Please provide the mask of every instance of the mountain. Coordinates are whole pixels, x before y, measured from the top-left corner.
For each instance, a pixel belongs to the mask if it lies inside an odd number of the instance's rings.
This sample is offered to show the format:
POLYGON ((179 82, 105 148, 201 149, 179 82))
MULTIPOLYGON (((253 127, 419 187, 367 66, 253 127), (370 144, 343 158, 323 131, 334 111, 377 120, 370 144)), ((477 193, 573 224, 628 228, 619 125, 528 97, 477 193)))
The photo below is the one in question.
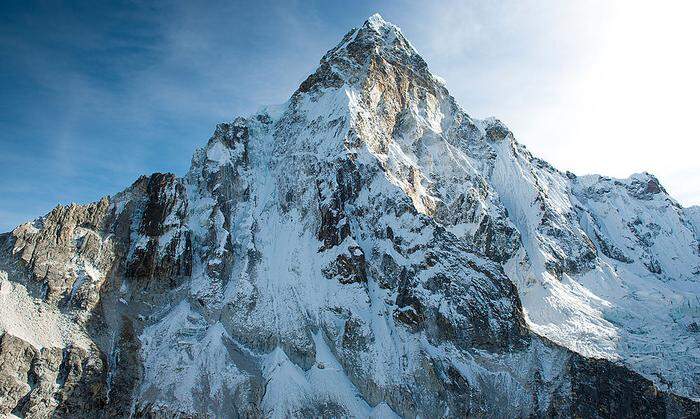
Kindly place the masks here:
POLYGON ((0 413, 24 417, 430 417, 477 416, 500 417, 697 417, 700 413, 700 243, 700 210, 680 207, 650 173, 623 179, 562 173, 530 153, 498 119, 472 119, 455 101, 397 27, 374 15, 327 53, 287 103, 218 126, 208 143, 194 154, 189 172, 183 177, 158 173, 140 178, 121 193, 88 205, 58 206, 48 214, 0 236, 0 413))

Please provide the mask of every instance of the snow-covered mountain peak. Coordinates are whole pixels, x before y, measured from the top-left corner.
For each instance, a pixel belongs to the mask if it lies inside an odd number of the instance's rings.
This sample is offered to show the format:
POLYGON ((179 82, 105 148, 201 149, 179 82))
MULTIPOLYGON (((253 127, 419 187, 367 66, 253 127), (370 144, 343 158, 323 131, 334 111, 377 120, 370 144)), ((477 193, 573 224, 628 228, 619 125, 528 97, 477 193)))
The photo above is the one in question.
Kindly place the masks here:
POLYGON ((472 120, 456 103, 397 27, 374 15, 323 56, 319 65, 285 104, 219 124, 207 144, 196 152, 185 177, 159 173, 142 177, 123 192, 90 205, 58 207, 38 222, 25 224, 0 238, 0 380, 9 393, 0 399, 0 414, 74 416, 258 417, 631 416, 698 415, 698 404, 658 389, 698 399, 700 377, 698 279, 700 275, 700 210, 680 208, 649 173, 624 179, 563 173, 531 154, 499 119, 472 120))
POLYGON ((382 28, 386 26, 390 26, 398 29, 396 26, 385 21, 383 17, 379 13, 375 13, 369 17, 366 21, 365 25, 371 27, 376 30, 380 30, 382 28))
POLYGON ((369 72, 376 70, 378 62, 383 62, 402 67, 424 77, 428 75, 426 63, 417 53, 398 27, 385 21, 380 15, 375 14, 366 21, 363 26, 350 30, 337 45, 326 53, 322 58, 318 70, 300 85, 299 92, 306 92, 314 89, 332 87, 338 87, 344 84, 355 87, 361 86, 369 72))

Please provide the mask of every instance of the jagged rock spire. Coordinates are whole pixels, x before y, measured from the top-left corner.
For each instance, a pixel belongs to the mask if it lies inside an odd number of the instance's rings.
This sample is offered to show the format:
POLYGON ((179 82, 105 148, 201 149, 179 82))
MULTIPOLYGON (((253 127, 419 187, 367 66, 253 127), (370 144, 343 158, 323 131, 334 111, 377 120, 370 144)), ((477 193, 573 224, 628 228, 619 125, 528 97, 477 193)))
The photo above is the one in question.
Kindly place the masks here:
POLYGON ((299 89, 300 92, 310 91, 313 87, 338 87, 346 83, 354 85, 361 81, 366 74, 372 62, 383 61, 398 66, 404 67, 422 77, 432 78, 427 68, 427 64, 401 32, 400 28, 386 21, 378 14, 374 14, 359 28, 354 28, 345 35, 340 43, 326 53, 321 59, 319 68, 303 82, 299 89))

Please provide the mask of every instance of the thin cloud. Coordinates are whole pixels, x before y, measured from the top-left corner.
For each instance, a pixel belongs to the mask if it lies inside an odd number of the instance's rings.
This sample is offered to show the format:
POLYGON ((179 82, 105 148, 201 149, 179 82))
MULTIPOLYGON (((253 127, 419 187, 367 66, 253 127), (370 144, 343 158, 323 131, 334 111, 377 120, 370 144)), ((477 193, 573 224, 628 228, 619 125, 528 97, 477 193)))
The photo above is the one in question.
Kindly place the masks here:
POLYGON ((379 7, 366 0, 341 5, 322 2, 219 2, 107 3, 78 3, 69 8, 43 3, 10 5, 0 19, 0 78, 4 91, 0 104, 0 174, 3 178, 0 231, 17 224, 18 201, 25 206, 27 220, 50 210, 57 202, 86 202, 123 189, 141 174, 157 171, 186 172, 193 149, 204 144, 216 122, 254 111, 263 105, 283 102, 315 67, 323 53, 337 43, 346 31, 377 11, 401 27, 437 74, 446 79, 449 90, 469 113, 479 118, 494 115, 509 124, 518 139, 557 167, 581 173, 598 172, 621 177, 641 170, 654 171, 683 204, 700 203, 700 191, 688 184, 700 176, 692 156, 698 155, 694 132, 683 127, 692 117, 688 104, 673 101, 697 93, 697 62, 678 53, 678 46, 687 48, 696 31, 688 24, 644 37, 640 29, 683 18, 682 5, 667 6, 658 14, 646 6, 630 9, 630 3, 524 2, 385 2, 379 7), (651 54, 657 54, 659 61, 644 62, 641 38, 651 54), (640 91, 653 93, 655 100, 629 99, 640 91), (679 44, 663 51, 656 39, 679 44), (664 117, 657 118, 645 111, 647 103, 664 117), (665 62, 678 69, 667 79, 665 62), (669 79, 672 95, 663 89, 669 79), (622 52, 633 54, 625 62, 622 52), (636 87, 647 76, 647 84, 636 87))

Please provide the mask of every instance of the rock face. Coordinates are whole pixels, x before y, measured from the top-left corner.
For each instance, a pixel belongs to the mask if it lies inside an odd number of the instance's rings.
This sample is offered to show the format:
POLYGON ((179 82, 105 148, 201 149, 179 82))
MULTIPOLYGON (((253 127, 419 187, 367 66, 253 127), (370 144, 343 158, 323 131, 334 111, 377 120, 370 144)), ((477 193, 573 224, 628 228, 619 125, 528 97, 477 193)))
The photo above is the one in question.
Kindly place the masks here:
POLYGON ((625 180, 562 173, 530 154, 498 119, 477 120, 464 113, 398 29, 376 15, 346 35, 284 105, 218 125, 207 145, 196 152, 187 175, 156 174, 141 178, 123 192, 90 205, 61 207, 0 237, 0 414, 30 417, 459 417, 468 416, 509 417, 698 417, 700 392, 699 211, 680 207, 651 174, 640 174, 625 180))

